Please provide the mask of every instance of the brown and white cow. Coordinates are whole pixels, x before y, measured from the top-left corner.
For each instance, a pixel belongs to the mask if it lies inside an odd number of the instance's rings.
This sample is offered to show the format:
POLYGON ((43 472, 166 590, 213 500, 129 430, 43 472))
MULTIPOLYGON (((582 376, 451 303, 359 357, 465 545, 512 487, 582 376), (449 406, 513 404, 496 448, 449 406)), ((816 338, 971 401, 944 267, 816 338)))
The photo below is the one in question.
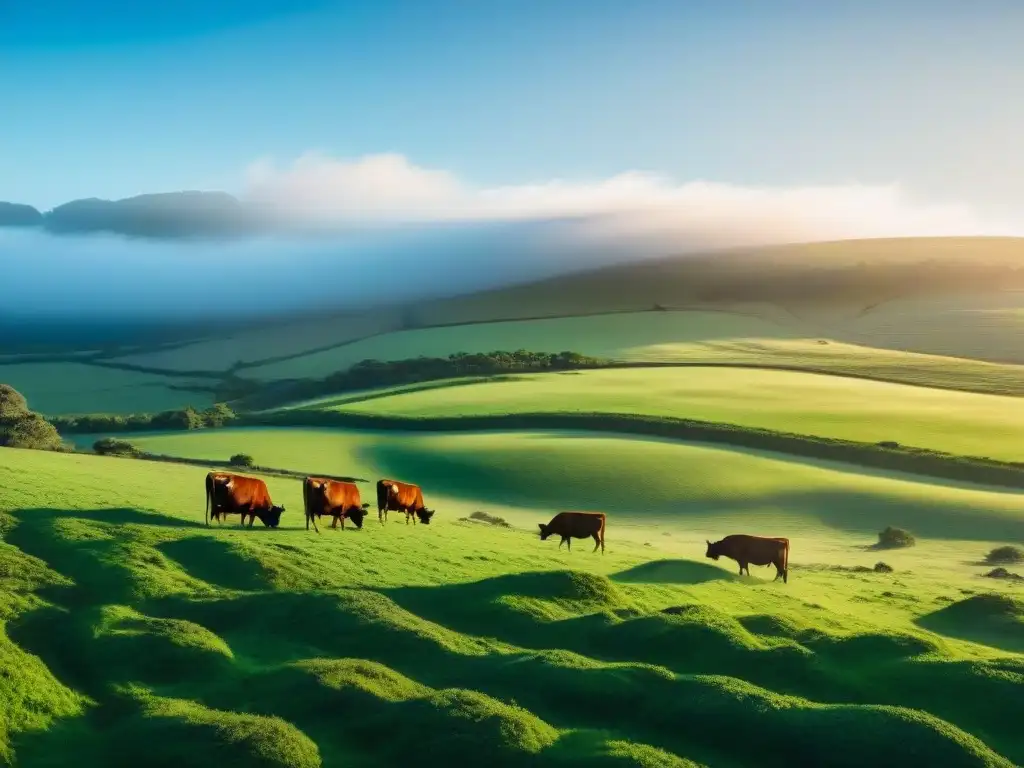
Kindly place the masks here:
POLYGON ((606 514, 598 512, 560 512, 547 524, 540 523, 540 540, 545 540, 552 535, 560 536, 559 550, 563 543, 568 543, 568 548, 571 552, 571 538, 593 538, 595 543, 594 553, 600 547, 603 555, 605 548, 604 537, 606 525, 606 514))
POLYGON ((307 477, 303 483, 303 496, 307 531, 311 520, 315 531, 319 532, 316 519, 325 513, 333 517, 331 528, 337 528, 339 523, 344 530, 346 518, 352 520, 358 528, 362 528, 363 520, 370 504, 361 502, 359 490, 355 483, 332 480, 327 478, 307 477))
POLYGON ((205 483, 206 497, 206 524, 209 525, 210 517, 218 521, 230 514, 240 514, 243 526, 248 515, 250 529, 257 516, 266 527, 277 528, 282 514, 286 507, 274 505, 265 482, 261 479, 223 472, 209 472, 206 477, 205 483))
POLYGON ((784 583, 788 583, 789 540, 785 538, 774 538, 740 534, 732 534, 716 542, 707 541, 706 557, 717 560, 723 555, 738 562, 740 575, 745 571, 749 577, 749 564, 760 566, 774 565, 777 570, 775 580, 782 576, 784 583))
POLYGON ((382 524, 386 522, 388 510, 393 510, 405 513, 407 525, 411 519, 415 526, 417 519, 424 524, 429 524, 436 511, 425 508, 422 492, 418 485, 387 479, 382 479, 377 482, 377 501, 379 520, 382 524))

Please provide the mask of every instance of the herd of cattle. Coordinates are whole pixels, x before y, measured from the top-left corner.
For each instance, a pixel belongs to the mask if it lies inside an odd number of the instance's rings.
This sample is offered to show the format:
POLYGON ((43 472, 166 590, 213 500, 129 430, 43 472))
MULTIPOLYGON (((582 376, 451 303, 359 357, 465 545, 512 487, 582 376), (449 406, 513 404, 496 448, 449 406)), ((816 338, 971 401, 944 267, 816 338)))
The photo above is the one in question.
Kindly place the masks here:
MULTIPOLYGON (((248 517, 250 529, 257 517, 266 527, 277 528, 285 508, 272 502, 266 483, 261 479, 223 472, 209 472, 206 477, 206 525, 213 519, 219 523, 229 515, 239 513, 243 527, 248 517)), ((344 527, 347 519, 360 529, 371 505, 362 502, 356 483, 307 476, 303 481, 303 496, 306 531, 311 525, 319 533, 317 521, 326 514, 332 518, 331 528, 344 527)), ((734 533, 716 542, 707 541, 706 557, 716 560, 723 556, 737 561, 741 576, 750 564, 761 566, 775 565, 777 579, 781 577, 788 584, 789 540, 785 538, 770 538, 734 533)), ((435 512, 425 507, 422 491, 418 485, 382 478, 376 483, 378 518, 381 524, 386 523, 389 509, 406 515, 406 522, 429 524, 435 512)), ((560 512, 547 524, 539 523, 541 541, 555 534, 560 537, 559 548, 565 543, 571 552, 571 538, 595 540, 594 552, 605 551, 606 514, 598 512, 560 512)))

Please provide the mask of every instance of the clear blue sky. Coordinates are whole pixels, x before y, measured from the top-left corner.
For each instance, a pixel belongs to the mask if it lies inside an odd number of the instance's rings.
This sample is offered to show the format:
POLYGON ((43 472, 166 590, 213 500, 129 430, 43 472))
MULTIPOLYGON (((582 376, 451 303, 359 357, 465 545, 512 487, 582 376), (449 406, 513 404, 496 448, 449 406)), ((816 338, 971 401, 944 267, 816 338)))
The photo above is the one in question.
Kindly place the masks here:
POLYGON ((398 151, 417 164, 450 170, 471 181, 486 184, 605 176, 631 169, 659 171, 676 177, 755 185, 900 181, 921 195, 991 206, 1024 205, 1024 3, 1020 0, 849 2, 722 0, 377 0, 342 2, 303 0, 31 0, 0 0, 0 198, 47 207, 81 196, 122 197, 144 192, 199 188, 239 191, 244 167, 262 155, 286 161, 312 148, 343 157, 398 151))

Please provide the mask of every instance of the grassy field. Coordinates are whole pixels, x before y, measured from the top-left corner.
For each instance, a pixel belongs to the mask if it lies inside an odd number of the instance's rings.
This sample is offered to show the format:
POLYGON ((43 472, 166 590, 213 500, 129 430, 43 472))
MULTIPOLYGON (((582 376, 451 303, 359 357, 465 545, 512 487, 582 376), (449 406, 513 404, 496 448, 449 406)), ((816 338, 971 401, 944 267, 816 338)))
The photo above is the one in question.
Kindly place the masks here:
POLYGON ((933 298, 888 302, 865 314, 849 327, 848 338, 870 345, 911 350, 939 355, 968 355, 975 358, 1020 364, 1024 361, 1024 348, 1020 343, 1024 327, 1024 292, 962 297, 954 300, 933 298))
POLYGON ((94 412, 125 413, 162 411, 190 404, 198 408, 212 404, 213 398, 210 392, 175 390, 171 386, 209 386, 211 382, 106 368, 82 363, 65 362, 0 365, 0 382, 9 384, 29 398, 34 410, 51 415, 94 412))
POLYGON ((907 445, 972 456, 983 456, 1014 461, 1024 461, 1024 401, 1018 398, 973 394, 837 377, 781 371, 706 368, 579 371, 561 374, 526 374, 497 381, 400 393, 385 397, 357 395, 323 400, 306 408, 413 418, 525 413, 562 413, 567 412, 637 414, 696 419, 873 443, 888 440, 907 445))
POLYGON ((263 461, 366 475, 436 473, 424 487, 439 511, 431 526, 395 524, 315 534, 300 528, 300 482, 269 477, 270 492, 287 507, 282 530, 203 527, 201 467, 7 449, 0 464, 0 655, 0 755, 20 765, 147 763, 203 765, 328 766, 472 761, 497 765, 882 765, 1009 766, 1024 761, 1016 704, 1024 681, 1024 602, 1019 586, 980 577, 985 533, 1022 531, 1024 503, 1014 495, 923 484, 688 446, 608 438, 538 435, 395 436, 231 431, 147 438, 150 448, 212 457, 245 446, 263 461), (730 563, 704 560, 700 521, 757 525, 794 540, 790 584, 772 583, 766 570, 740 579, 730 563), (579 544, 570 553, 526 530, 458 521, 468 509, 506 510, 491 497, 518 503, 521 526, 533 530, 557 508, 606 499, 613 509, 604 557, 579 544), (894 524, 902 514, 927 529, 914 549, 881 553, 864 550, 880 504, 894 524), (891 575, 856 569, 881 559, 896 567, 891 575), (590 498, 579 496, 590 480, 599 483, 590 498))

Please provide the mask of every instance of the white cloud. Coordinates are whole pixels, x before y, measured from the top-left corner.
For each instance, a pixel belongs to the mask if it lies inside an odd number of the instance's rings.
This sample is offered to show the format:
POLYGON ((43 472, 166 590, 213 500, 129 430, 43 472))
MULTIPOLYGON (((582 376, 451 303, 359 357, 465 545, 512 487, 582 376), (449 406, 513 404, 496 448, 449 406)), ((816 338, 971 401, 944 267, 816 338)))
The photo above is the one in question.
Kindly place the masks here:
POLYGON ((339 160, 320 153, 307 153, 283 169, 266 160, 253 164, 248 173, 246 197, 269 213, 298 225, 322 228, 436 222, 534 221, 580 217, 573 234, 584 241, 609 240, 718 246, 869 237, 1022 234, 1024 227, 986 220, 969 206, 957 203, 928 203, 913 199, 897 183, 873 186, 854 184, 790 187, 749 187, 703 181, 679 183, 660 175, 633 171, 593 181, 552 180, 531 184, 490 187, 474 187, 447 171, 418 167, 399 154, 370 155, 354 160, 339 160))

